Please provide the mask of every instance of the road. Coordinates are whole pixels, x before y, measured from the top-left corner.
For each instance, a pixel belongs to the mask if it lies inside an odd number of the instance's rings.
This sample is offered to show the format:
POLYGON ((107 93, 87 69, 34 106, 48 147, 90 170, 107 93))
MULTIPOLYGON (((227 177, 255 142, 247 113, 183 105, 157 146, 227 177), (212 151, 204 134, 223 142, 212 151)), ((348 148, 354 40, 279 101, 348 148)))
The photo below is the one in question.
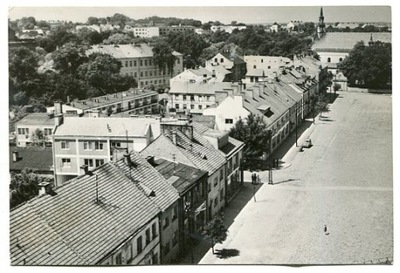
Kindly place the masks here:
MULTIPOLYGON (((374 263, 393 257, 393 214, 392 137, 391 96, 354 93, 340 93, 339 97, 330 106, 330 111, 324 114, 322 119, 316 119, 316 123, 303 133, 302 138, 311 136, 314 146, 300 153, 294 146, 283 159, 292 161, 286 163, 286 168, 274 172, 274 185, 262 184, 256 194, 256 202, 251 198, 233 220, 230 226, 227 240, 222 244, 217 244, 215 248, 220 250, 225 249, 227 253, 236 253, 231 256, 219 257, 208 251, 199 264, 353 264, 374 263), (327 234, 323 231, 327 225, 327 234)), ((259 175, 265 183, 267 180, 267 173, 263 172, 259 175)))

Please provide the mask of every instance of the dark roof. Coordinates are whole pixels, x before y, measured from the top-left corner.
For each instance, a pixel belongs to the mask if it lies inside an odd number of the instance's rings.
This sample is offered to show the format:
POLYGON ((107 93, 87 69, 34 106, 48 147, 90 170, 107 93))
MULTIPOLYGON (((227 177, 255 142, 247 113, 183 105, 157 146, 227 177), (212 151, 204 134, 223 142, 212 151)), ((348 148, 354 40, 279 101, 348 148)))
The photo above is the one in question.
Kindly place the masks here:
POLYGON ((172 184, 175 188, 181 194, 183 193, 192 186, 195 185, 197 181, 204 177, 207 177, 208 173, 204 171, 198 169, 178 162, 177 163, 167 160, 159 158, 155 160, 155 168, 164 178, 168 180, 173 181, 172 184))
POLYGON ((34 170, 38 173, 46 173, 50 174, 53 173, 53 168, 52 149, 50 148, 27 147, 25 148, 11 146, 9 147, 10 171, 20 171, 26 168, 30 168, 34 170), (13 151, 18 151, 18 161, 13 162, 13 151))
POLYGON ((177 191, 162 175, 158 173, 156 169, 152 166, 139 154, 135 152, 131 152, 129 156, 132 163, 130 168, 123 159, 116 163, 116 166, 129 178, 134 181, 138 181, 140 186, 146 190, 152 191, 156 194, 152 199, 159 208, 163 211, 167 209, 174 203, 178 200, 179 196, 177 191))
MULTIPOLYGON (((138 231, 147 223, 158 215, 159 211, 151 197, 146 196, 138 184, 133 182, 111 163, 107 163, 92 171, 93 175, 84 175, 71 180, 56 190, 56 194, 39 196, 28 201, 10 212, 10 243, 11 265, 94 265, 138 231), (96 203, 96 187, 99 197, 96 203)), ((141 179, 153 179, 145 174, 141 174, 141 179)))
POLYGON ((236 55, 232 56, 231 55, 230 53, 222 52, 221 54, 226 58, 232 61, 233 61, 234 64, 246 64, 246 63, 243 59, 236 55))
POLYGON ((54 121, 48 113, 30 113, 16 123, 19 125, 44 125, 55 126, 55 122, 54 121))

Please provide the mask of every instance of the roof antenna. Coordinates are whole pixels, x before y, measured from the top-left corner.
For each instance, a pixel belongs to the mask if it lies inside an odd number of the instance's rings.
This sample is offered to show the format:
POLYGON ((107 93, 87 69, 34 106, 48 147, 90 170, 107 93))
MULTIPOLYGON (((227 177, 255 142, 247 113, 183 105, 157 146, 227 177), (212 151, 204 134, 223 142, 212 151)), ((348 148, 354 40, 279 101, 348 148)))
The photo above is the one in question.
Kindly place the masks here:
POLYGON ((96 173, 95 177, 96 185, 96 203, 99 203, 99 199, 98 188, 98 176, 96 173))
POLYGON ((174 170, 173 172, 175 175, 176 167, 176 154, 172 154, 174 166, 174 170))

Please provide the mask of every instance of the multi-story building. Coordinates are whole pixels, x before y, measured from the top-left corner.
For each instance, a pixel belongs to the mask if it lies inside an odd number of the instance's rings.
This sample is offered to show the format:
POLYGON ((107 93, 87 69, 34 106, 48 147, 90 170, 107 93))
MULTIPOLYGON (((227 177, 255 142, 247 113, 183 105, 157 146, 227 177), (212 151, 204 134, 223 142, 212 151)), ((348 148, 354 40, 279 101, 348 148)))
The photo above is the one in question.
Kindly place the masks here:
MULTIPOLYGON (((46 183, 40 184, 39 196, 34 198, 15 208, 10 213, 10 256, 12 265, 72 266, 160 264, 160 253, 161 231, 159 226, 160 210, 154 202, 151 193, 143 190, 142 182, 151 183, 160 178, 154 169, 155 176, 149 175, 147 162, 132 160, 137 166, 133 175, 134 183, 131 178, 123 174, 118 167, 110 163, 105 164, 70 181, 61 187, 54 190, 46 183)), ((159 189, 154 189, 157 195, 163 195, 159 189)))
POLYGON ((76 100, 65 106, 67 110, 64 112, 68 113, 68 107, 73 108, 70 112, 74 109, 81 112, 87 113, 95 110, 102 114, 108 115, 123 112, 127 112, 134 115, 155 114, 159 112, 158 93, 155 91, 150 90, 134 89, 133 88, 126 91, 101 96, 82 100, 76 100))
POLYGON ((256 82, 261 82, 265 81, 269 78, 274 77, 274 73, 277 74, 281 74, 283 70, 291 65, 291 60, 285 57, 265 56, 257 56, 251 55, 253 56, 243 56, 247 66, 247 71, 245 80, 243 82, 250 84, 256 82))
MULTIPOLYGON (((152 202, 157 206, 160 211, 159 219, 160 247, 160 260, 162 264, 168 264, 176 262, 179 258, 180 246, 179 242, 180 240, 179 233, 180 223, 182 215, 179 214, 179 192, 161 175, 157 171, 149 162, 137 153, 133 152, 128 154, 124 153, 124 160, 117 161, 115 165, 124 174, 134 183, 141 182, 139 185, 143 192, 144 192, 150 197, 152 202)), ((146 206, 142 206, 141 209, 146 210, 146 206)))
POLYGON ((19 147, 25 147, 37 141, 43 142, 47 145, 51 145, 52 140, 52 136, 54 129, 55 124, 54 123, 53 116, 47 113, 31 113, 26 116, 20 120, 15 124, 16 138, 16 145, 19 147))
POLYGON ((237 82, 244 78, 245 78, 246 72, 246 62, 236 54, 233 53, 235 52, 224 52, 216 54, 213 58, 209 59, 211 60, 206 61, 205 68, 211 71, 215 69, 215 67, 219 66, 224 68, 231 72, 229 79, 226 80, 231 81, 237 82))
POLYGON ((139 37, 146 38, 156 37, 160 36, 160 28, 158 27, 133 27, 132 30, 135 37, 139 37))
POLYGON ((157 155, 162 158, 178 162, 208 172, 207 187, 208 194, 206 216, 207 220, 212 219, 225 205, 227 201, 227 197, 226 193, 227 187, 227 171, 227 158, 223 151, 229 147, 236 147, 242 143, 233 141, 229 138, 227 133, 218 132, 212 141, 218 142, 218 148, 214 147, 208 139, 194 129, 195 127, 188 120, 164 120, 161 124, 161 135, 140 153, 145 156, 152 156, 157 155))
POLYGON ((182 256, 194 247, 193 239, 200 237, 203 230, 206 224, 207 185, 208 173, 199 169, 181 163, 160 158, 156 155, 155 157, 148 157, 148 162, 178 191, 180 198, 178 210, 178 214, 181 215, 179 223, 180 236, 180 252, 182 256))
POLYGON ((204 81, 187 80, 189 81, 175 81, 171 84, 169 92, 169 98, 168 105, 173 108, 175 108, 177 112, 181 112, 185 113, 189 112, 193 114, 201 114, 205 108, 217 105, 230 94, 238 88, 238 84, 234 84, 229 82, 217 82, 204 80, 204 81))
POLYGON ((58 124, 55 129, 53 137, 53 154, 55 178, 55 185, 60 186, 66 181, 81 174, 81 166, 86 165, 91 169, 95 168, 105 163, 119 159, 126 150, 133 151, 131 150, 139 151, 146 147, 155 138, 159 135, 159 120, 148 118, 100 118, 72 117, 55 117, 58 124))
POLYGON ((122 65, 120 73, 124 75, 129 75, 135 78, 140 88, 151 85, 157 86, 164 85, 169 85, 169 79, 183 71, 183 55, 175 51, 172 52, 176 59, 174 64, 173 71, 169 72, 160 70, 154 61, 154 57, 152 47, 146 44, 128 44, 124 45, 94 45, 86 51, 87 55, 98 52, 108 54, 114 57, 121 62, 122 65))

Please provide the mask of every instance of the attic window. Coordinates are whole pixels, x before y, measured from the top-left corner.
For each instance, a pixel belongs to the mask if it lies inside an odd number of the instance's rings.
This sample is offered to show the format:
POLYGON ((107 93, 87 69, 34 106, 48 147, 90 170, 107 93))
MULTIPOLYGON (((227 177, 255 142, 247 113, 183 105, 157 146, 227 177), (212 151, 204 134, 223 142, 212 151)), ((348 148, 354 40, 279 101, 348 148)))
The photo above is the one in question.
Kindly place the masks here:
POLYGON ((270 117, 275 113, 269 109, 271 108, 269 108, 264 114, 265 116, 269 118, 270 117))

